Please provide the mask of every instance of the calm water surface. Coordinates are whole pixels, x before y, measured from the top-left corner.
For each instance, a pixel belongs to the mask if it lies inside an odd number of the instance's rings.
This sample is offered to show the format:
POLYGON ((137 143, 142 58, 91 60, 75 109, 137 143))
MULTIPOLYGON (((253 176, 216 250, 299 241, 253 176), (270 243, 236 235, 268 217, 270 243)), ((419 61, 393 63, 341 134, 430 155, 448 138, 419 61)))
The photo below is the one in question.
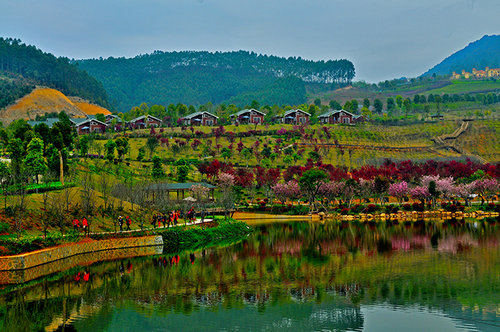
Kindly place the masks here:
POLYGON ((255 232, 240 242, 221 248, 209 248, 196 252, 166 253, 162 255, 104 262, 79 267, 24 285, 5 287, 0 294, 0 331, 11 331, 287 331, 500 331, 500 225, 494 222, 447 222, 436 225, 427 223, 401 224, 351 224, 338 222, 312 223, 297 221, 255 224, 255 232))

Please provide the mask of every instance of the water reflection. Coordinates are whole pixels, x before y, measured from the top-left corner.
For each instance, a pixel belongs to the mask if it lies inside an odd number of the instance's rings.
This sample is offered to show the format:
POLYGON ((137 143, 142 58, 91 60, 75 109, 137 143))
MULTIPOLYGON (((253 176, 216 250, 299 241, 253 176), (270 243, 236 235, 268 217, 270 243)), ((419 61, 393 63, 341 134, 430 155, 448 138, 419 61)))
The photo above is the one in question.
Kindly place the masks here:
POLYGON ((500 284, 499 228, 496 222, 469 223, 452 221, 445 223, 377 223, 371 224, 328 222, 324 224, 299 222, 257 225, 255 232, 245 240, 229 247, 114 261, 75 268, 30 285, 6 289, 0 299, 0 329, 4 331, 25 330, 134 331, 150 330, 155 331, 268 330, 387 331, 389 321, 391 330, 425 330, 438 326, 440 331, 465 330, 491 331, 500 329, 500 309, 498 303, 500 284))

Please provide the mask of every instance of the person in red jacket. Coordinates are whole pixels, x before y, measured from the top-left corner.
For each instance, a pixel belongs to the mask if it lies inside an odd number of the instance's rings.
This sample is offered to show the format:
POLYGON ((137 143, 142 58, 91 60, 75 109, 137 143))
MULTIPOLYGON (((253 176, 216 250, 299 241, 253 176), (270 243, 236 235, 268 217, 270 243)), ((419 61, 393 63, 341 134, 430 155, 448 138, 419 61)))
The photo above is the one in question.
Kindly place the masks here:
POLYGON ((127 229, 125 230, 130 231, 131 229, 130 230, 131 220, 129 216, 126 216, 126 221, 127 229))
POLYGON ((83 229, 85 235, 89 235, 89 228, 87 219, 84 217, 82 221, 82 225, 83 229))
POLYGON ((73 226, 75 231, 78 231, 79 226, 79 222, 78 219, 75 218, 73 221, 73 226))

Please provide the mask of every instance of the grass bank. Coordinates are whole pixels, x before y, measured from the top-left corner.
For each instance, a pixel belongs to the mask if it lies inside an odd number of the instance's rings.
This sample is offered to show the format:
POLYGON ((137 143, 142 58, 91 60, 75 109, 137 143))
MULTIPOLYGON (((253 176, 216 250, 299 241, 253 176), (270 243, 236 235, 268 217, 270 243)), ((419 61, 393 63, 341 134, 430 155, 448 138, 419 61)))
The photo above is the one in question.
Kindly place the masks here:
POLYGON ((222 245, 225 243, 231 243, 238 240, 252 232, 252 230, 246 223, 230 219, 227 220, 220 218, 211 223, 193 226, 180 226, 171 228, 159 229, 151 229, 128 233, 96 233, 87 238, 79 234, 69 233, 64 236, 59 233, 54 233, 50 234, 45 238, 41 236, 35 237, 29 237, 18 239, 12 238, 0 239, 0 255, 12 255, 29 252, 70 243, 76 243, 81 241, 96 240, 101 240, 114 238, 137 237, 151 235, 159 235, 163 236, 165 252, 178 252, 190 249, 191 250, 213 245, 222 245))

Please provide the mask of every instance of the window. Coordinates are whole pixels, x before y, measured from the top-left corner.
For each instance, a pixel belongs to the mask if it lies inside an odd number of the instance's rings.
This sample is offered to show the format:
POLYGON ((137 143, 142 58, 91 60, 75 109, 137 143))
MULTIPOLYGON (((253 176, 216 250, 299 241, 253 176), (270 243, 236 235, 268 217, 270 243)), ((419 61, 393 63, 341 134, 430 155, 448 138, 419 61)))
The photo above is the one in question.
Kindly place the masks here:
POLYGON ((205 123, 207 126, 212 126, 213 124, 213 120, 206 120, 205 123))
POLYGON ((259 117, 254 117, 254 123, 258 124, 261 123, 261 118, 259 117))

